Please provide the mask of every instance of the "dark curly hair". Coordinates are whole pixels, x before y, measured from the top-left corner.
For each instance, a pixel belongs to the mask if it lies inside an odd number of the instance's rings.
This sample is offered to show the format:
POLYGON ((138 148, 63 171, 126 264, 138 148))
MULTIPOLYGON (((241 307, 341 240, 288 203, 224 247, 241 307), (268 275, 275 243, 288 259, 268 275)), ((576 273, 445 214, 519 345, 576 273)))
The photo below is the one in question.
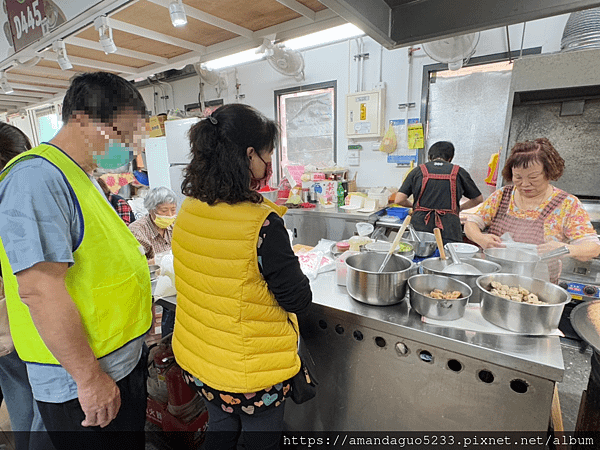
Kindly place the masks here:
POLYGON ((532 141, 521 142, 514 145, 502 171, 503 178, 509 182, 512 182, 512 168, 517 167, 527 168, 533 163, 537 162, 543 165, 545 179, 557 181, 563 174, 565 163, 563 159, 547 138, 539 138, 532 141))
POLYGON ((250 161, 247 154, 247 148, 252 147, 260 154, 272 152, 279 138, 279 130, 277 124, 252 107, 242 104, 228 104, 217 109, 208 119, 204 119, 195 124, 189 131, 192 159, 189 165, 184 169, 182 187, 183 194, 213 205, 218 202, 233 204, 248 201, 254 203, 262 203, 263 196, 250 188, 250 161))

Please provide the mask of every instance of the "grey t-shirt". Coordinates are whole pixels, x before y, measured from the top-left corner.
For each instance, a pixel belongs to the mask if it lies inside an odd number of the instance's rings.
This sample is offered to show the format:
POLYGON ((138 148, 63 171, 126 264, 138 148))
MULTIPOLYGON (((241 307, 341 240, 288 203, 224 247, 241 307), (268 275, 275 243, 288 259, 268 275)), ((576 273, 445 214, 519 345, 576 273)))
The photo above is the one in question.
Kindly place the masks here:
MULTIPOLYGON (((84 225, 81 209, 70 185, 60 170, 47 160, 38 157, 17 163, 0 183, 0 235, 14 274, 31 267, 40 262, 55 262, 68 263, 69 267, 74 264, 73 254, 79 246, 83 237, 84 225)), ((77 388, 75 382, 66 370, 60 366, 53 365, 26 363, 34 397, 39 401, 61 403, 77 398, 77 388)), ((139 361, 143 340, 142 336, 99 360, 102 369, 117 381, 128 375, 139 361)))

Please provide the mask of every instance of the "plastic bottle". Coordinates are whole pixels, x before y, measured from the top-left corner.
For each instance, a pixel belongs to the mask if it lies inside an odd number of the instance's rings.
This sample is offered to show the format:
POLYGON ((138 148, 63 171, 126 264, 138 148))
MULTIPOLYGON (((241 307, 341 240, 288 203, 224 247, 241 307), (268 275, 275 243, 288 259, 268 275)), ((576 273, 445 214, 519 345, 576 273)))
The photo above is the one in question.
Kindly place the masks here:
POLYGON ((344 194, 344 190, 343 186, 341 182, 338 182, 337 185, 337 194, 338 206, 344 206, 345 198, 344 194))
POLYGON ((336 261, 336 279, 338 285, 346 286, 347 267, 346 263, 346 259, 349 257, 361 253, 358 251, 352 251, 350 250, 343 253, 336 261))

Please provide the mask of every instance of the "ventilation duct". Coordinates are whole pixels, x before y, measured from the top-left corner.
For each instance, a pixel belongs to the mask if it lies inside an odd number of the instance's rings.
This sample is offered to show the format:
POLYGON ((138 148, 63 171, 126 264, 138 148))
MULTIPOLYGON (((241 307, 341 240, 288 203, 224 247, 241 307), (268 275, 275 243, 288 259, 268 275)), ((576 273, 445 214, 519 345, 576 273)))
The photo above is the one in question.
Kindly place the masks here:
POLYGON ((561 51, 569 51, 596 48, 600 48, 600 8, 594 8, 592 9, 571 13, 565 27, 561 41, 561 51))

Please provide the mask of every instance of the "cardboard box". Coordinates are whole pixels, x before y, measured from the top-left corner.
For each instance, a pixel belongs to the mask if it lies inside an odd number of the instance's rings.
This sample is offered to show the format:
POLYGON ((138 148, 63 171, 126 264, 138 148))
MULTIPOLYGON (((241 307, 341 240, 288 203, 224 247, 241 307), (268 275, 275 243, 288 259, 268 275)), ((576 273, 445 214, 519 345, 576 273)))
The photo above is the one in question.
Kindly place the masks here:
POLYGON ((159 137, 165 135, 165 128, 164 123, 167 117, 166 115, 159 115, 150 117, 149 121, 150 129, 149 133, 150 137, 159 137))

